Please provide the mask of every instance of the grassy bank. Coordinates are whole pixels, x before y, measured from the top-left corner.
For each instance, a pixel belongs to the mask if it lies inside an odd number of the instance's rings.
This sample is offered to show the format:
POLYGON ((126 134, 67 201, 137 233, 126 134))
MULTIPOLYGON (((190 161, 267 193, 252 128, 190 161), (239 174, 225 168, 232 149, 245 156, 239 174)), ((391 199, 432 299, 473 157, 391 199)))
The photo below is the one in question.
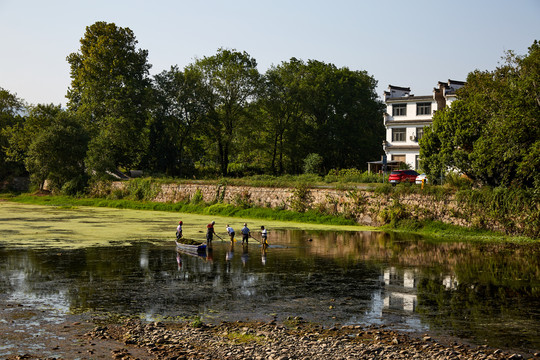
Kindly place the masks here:
POLYGON ((399 221, 380 227, 359 226, 353 220, 338 216, 322 214, 312 210, 302 213, 286 210, 255 207, 245 208, 223 203, 208 204, 204 203, 164 203, 124 199, 118 200, 98 198, 91 198, 29 194, 11 195, 4 194, 1 198, 14 202, 38 205, 47 205, 62 208, 68 208, 84 206, 139 210, 149 210, 240 218, 263 219, 267 220, 340 226, 352 226, 359 230, 382 230, 390 232, 396 232, 416 234, 440 241, 478 241, 501 242, 525 242, 536 241, 527 237, 508 236, 500 233, 476 228, 468 228, 446 224, 439 221, 421 221, 408 219, 399 221))
POLYGON ((213 204, 197 203, 166 203, 123 199, 119 200, 115 200, 98 198, 84 198, 65 196, 38 196, 30 194, 20 194, 22 195, 4 196, 4 198, 15 202, 38 205, 47 205, 61 207, 88 206, 140 210, 152 210, 196 214, 224 216, 229 217, 248 218, 307 223, 334 225, 357 225, 355 221, 344 217, 321 214, 313 210, 307 211, 302 213, 286 210, 256 207, 244 208, 229 204, 217 203, 213 204))
POLYGON ((383 225, 377 229, 389 232, 412 234, 416 234, 436 241, 460 241, 475 242, 518 243, 526 243, 537 242, 537 240, 524 236, 511 236, 498 232, 477 228, 469 228, 461 226, 446 224, 440 221, 424 220, 426 221, 410 220, 400 221, 393 224, 383 225))

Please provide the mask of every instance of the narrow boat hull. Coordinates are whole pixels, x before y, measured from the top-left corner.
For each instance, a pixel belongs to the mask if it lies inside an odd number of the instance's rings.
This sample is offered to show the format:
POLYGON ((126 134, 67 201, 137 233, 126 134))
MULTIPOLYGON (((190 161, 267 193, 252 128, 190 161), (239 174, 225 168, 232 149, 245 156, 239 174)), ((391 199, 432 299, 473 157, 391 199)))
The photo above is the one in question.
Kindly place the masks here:
POLYGON ((177 249, 185 252, 196 253, 205 253, 207 245, 205 244, 197 244, 199 245, 191 244, 183 244, 176 241, 176 243, 177 249))

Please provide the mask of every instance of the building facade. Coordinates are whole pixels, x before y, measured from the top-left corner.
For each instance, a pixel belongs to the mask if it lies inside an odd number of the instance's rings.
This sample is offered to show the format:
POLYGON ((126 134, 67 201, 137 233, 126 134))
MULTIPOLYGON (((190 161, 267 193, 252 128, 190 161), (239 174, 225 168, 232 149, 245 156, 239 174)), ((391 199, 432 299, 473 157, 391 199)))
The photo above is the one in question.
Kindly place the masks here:
POLYGON ((398 167, 400 163, 407 163, 411 169, 417 170, 421 169, 419 140, 423 137, 424 127, 431 125, 434 112, 450 105, 456 98, 456 90, 464 86, 465 82, 451 80, 447 82, 439 82, 432 95, 418 96, 412 95, 409 87, 401 87, 389 85, 388 91, 384 91, 383 98, 386 105, 386 111, 384 115, 384 123, 386 130, 386 139, 383 143, 383 148, 390 168, 398 167))

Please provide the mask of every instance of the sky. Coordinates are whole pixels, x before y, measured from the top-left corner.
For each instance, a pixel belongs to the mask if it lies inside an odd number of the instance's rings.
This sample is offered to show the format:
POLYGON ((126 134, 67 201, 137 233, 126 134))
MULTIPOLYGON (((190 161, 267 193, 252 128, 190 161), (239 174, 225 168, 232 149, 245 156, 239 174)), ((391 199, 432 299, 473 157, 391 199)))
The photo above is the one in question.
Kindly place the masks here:
POLYGON ((442 1, 432 0, 386 1, 348 0, 191 0, 156 0, 152 1, 126 0, 0 0, 0 86, 30 104, 66 104, 66 94, 71 82, 69 65, 65 58, 71 53, 78 52, 87 26, 100 20, 133 30, 139 48, 148 50, 152 76, 177 65, 181 69, 199 58, 215 55, 220 47, 244 51, 257 60, 259 72, 264 73, 270 66, 289 61, 293 57, 306 61, 311 59, 366 72, 378 81, 377 93, 380 98, 389 85, 409 87, 414 95, 430 95, 439 81, 466 80, 467 74, 475 69, 492 71, 500 64, 505 52, 511 50, 520 55, 525 55, 534 40, 540 40, 540 0, 462 0, 442 1))

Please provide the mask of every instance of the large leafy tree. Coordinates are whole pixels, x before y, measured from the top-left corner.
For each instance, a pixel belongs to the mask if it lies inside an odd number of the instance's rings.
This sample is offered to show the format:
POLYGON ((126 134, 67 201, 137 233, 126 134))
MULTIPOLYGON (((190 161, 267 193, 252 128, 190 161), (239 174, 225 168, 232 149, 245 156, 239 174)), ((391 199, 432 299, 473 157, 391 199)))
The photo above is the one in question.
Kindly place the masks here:
POLYGON ((90 133, 92 138, 90 142, 87 162, 90 168, 95 171, 113 170, 117 167, 132 168, 138 165, 147 148, 148 138, 147 124, 149 116, 149 105, 151 82, 148 76, 150 67, 147 61, 148 51, 136 48, 137 42, 133 33, 129 28, 118 27, 113 23, 97 22, 87 28, 84 36, 80 41, 80 51, 69 55, 67 59, 71 68, 71 85, 67 94, 69 109, 77 113, 90 133))
POLYGON ((84 160, 87 151, 88 133, 77 119, 70 112, 61 111, 56 114, 51 124, 35 135, 28 148, 25 159, 25 164, 33 182, 41 187, 47 179, 50 183, 50 189, 55 190, 63 190, 67 193, 73 193, 83 190, 86 183, 84 160))
POLYGON ((209 155, 215 153, 219 170, 222 175, 227 175, 235 140, 239 139, 239 146, 242 146, 242 138, 250 135, 241 131, 240 125, 246 114, 246 109, 251 102, 255 100, 259 90, 261 76, 257 69, 257 64, 255 59, 245 52, 220 48, 215 56, 201 58, 186 68, 186 71, 200 74, 201 102, 205 109, 205 121, 203 134, 209 155))
POLYGON ((22 115, 25 108, 24 102, 15 95, 0 87, 0 179, 3 179, 9 176, 18 175, 24 171, 23 163, 14 158, 10 159, 8 155, 9 141, 10 136, 9 132, 13 127, 17 127, 22 123, 24 119, 22 115))
POLYGON ((302 61, 293 58, 288 62, 284 62, 278 66, 272 66, 266 73, 264 91, 259 104, 262 110, 261 116, 265 119, 266 131, 264 138, 269 159, 269 168, 274 175, 284 173, 287 169, 287 165, 294 161, 294 155, 299 153, 300 142, 297 136, 290 135, 302 133, 302 131, 294 131, 304 126, 304 113, 305 109, 304 102, 305 97, 302 91, 302 75, 305 67, 302 61))
POLYGON ((164 173, 174 176, 184 176, 191 171, 195 150, 199 148, 196 140, 197 126, 206 111, 200 99, 206 99, 208 95, 204 93, 206 89, 201 83, 201 73, 195 68, 189 68, 181 72, 178 67, 174 66, 168 71, 164 71, 154 77, 154 96, 153 117, 150 129, 150 144, 149 151, 146 161, 149 168, 156 172, 164 173))
POLYGON ((382 153, 379 144, 384 137, 384 126, 380 120, 383 106, 377 99, 375 89, 377 82, 364 71, 352 71, 347 68, 338 68, 334 65, 312 60, 305 63, 294 58, 289 62, 270 69, 266 75, 267 82, 265 96, 262 104, 269 118, 269 132, 272 137, 272 171, 282 173, 285 159, 288 163, 288 171, 297 173, 302 170, 305 157, 311 154, 318 154, 322 159, 322 169, 355 167, 365 168, 368 161, 378 157, 382 153))
POLYGON ((39 104, 37 105, 28 107, 26 116, 20 121, 11 126, 7 127, 4 132, 7 136, 8 141, 8 145, 5 149, 10 160, 24 163, 30 146, 37 136, 43 132, 52 125, 58 115, 63 112, 60 105, 48 104, 39 104))
POLYGON ((437 112, 434 116, 432 127, 428 128, 420 142, 424 169, 434 178, 448 169, 456 169, 482 184, 493 186, 540 186, 540 108, 540 44, 535 40, 526 56, 517 56, 512 53, 508 53, 504 63, 493 71, 474 71, 468 75, 466 84, 458 93, 458 100, 454 101, 451 107, 437 112))
POLYGON ((306 79, 308 95, 307 100, 307 112, 312 129, 310 145, 310 153, 319 153, 323 159, 323 167, 327 170, 334 168, 348 168, 353 167, 366 169, 368 161, 378 158, 383 152, 379 145, 384 137, 384 126, 381 120, 383 105, 378 101, 375 89, 378 82, 364 71, 352 71, 347 68, 337 68, 333 65, 311 60, 307 65, 309 75, 306 79))

